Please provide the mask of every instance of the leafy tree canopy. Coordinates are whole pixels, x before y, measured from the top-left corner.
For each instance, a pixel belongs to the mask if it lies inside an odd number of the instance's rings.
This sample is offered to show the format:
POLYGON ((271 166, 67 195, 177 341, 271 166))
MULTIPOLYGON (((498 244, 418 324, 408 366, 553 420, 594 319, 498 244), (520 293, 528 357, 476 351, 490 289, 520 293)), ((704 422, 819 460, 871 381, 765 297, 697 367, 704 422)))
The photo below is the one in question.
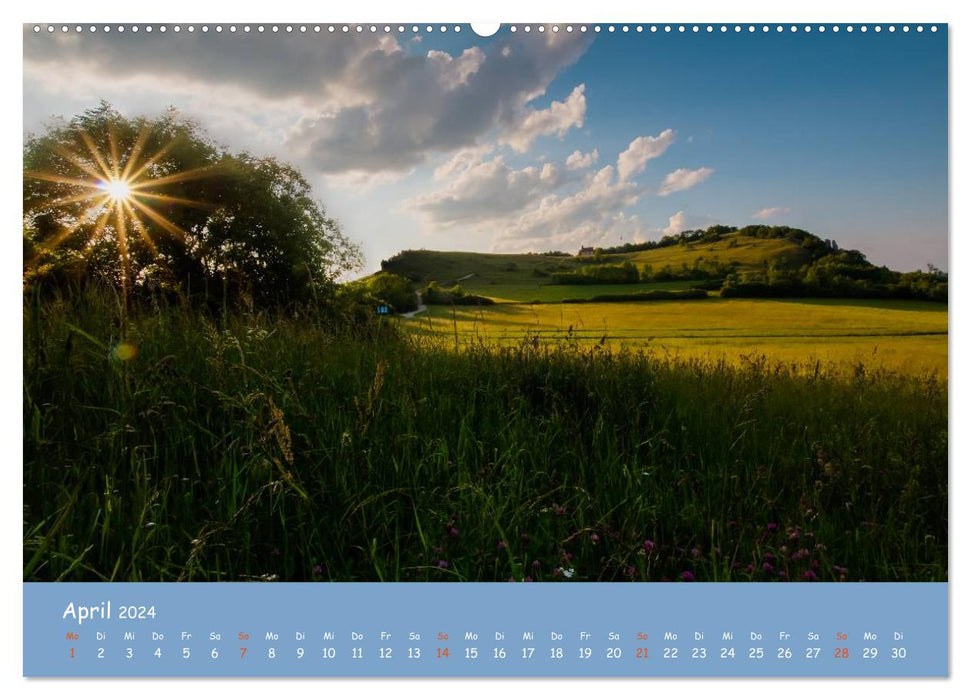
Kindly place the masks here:
POLYGON ((343 235, 336 221, 328 217, 300 171, 273 158, 231 153, 211 140, 198 125, 172 109, 154 118, 126 118, 105 103, 68 121, 50 124, 42 134, 28 136, 24 146, 24 285, 100 279, 134 293, 153 285, 190 294, 249 299, 259 304, 287 303, 332 287, 337 277, 361 265, 360 249, 343 235))

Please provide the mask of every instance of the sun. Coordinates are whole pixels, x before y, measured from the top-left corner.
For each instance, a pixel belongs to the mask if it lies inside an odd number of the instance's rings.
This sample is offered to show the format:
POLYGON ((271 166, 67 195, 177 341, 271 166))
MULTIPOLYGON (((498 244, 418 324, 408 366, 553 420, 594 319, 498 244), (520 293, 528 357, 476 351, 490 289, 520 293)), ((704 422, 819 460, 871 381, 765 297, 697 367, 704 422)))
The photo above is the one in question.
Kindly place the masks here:
POLYGON ((132 189, 130 184, 126 181, 122 179, 108 179, 97 186, 110 196, 111 200, 117 203, 126 201, 132 196, 132 189))
POLYGON ((113 131, 108 132, 108 148, 106 153, 97 147, 93 139, 85 131, 79 134, 84 147, 72 150, 61 146, 54 151, 75 171, 71 175, 51 172, 25 172, 25 176, 56 183, 68 189, 66 194, 46 203, 52 207, 63 207, 73 204, 85 204, 87 215, 77 217, 38 249, 37 258, 57 247, 88 222, 94 224, 87 243, 92 245, 111 226, 121 265, 122 285, 125 289, 132 277, 130 254, 130 238, 137 237, 157 255, 158 250, 154 239, 160 231, 184 241, 187 233, 162 213, 159 206, 176 204, 205 209, 210 207, 203 203, 166 194, 166 186, 216 174, 215 168, 208 166, 156 175, 159 164, 176 143, 170 142, 148 158, 142 154, 149 135, 147 129, 141 132, 130 148, 121 149, 113 131))

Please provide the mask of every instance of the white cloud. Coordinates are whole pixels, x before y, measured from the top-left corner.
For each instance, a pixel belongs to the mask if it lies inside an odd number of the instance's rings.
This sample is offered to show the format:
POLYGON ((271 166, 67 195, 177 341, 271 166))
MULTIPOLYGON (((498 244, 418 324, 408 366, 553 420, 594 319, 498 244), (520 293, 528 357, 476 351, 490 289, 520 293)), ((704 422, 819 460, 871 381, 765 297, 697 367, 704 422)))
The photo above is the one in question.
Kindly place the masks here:
POLYGON ((482 162, 484 157, 493 150, 493 146, 488 144, 461 149, 456 152, 434 170, 433 179, 438 181, 445 180, 460 173, 474 165, 482 162))
POLYGON ((613 165, 606 165, 587 180, 578 192, 568 195, 552 194, 542 199, 536 207, 526 211, 496 237, 496 248, 506 250, 525 249, 541 245, 588 244, 600 242, 611 236, 619 236, 622 229, 632 238, 637 224, 636 217, 629 217, 622 213, 624 209, 636 203, 640 194, 635 184, 618 180, 613 165))
POLYGON ((471 158, 460 164, 448 162, 451 183, 442 190, 413 198, 404 202, 404 208, 418 213, 435 228, 446 228, 460 224, 475 227, 495 225, 545 197, 564 183, 564 173, 551 162, 539 167, 531 166, 517 170, 507 165, 501 155, 488 161, 472 163, 471 158))
POLYGON ((657 136, 642 136, 633 140, 625 151, 619 155, 617 163, 617 171, 621 180, 626 180, 632 176, 639 174, 645 169, 647 162, 663 154, 674 141, 675 133, 672 129, 666 129, 657 136))
POLYGON ((527 110, 518 122, 499 136, 499 144, 509 145, 513 150, 522 153, 528 151, 533 141, 541 136, 554 134, 562 138, 572 127, 583 127, 586 108, 586 100, 584 94, 585 87, 582 83, 574 89, 564 102, 553 101, 548 109, 536 110, 527 110))
POLYGON ((787 207, 767 207, 759 210, 751 215, 751 218, 758 220, 769 220, 778 216, 789 212, 791 210, 787 207))
POLYGON ((707 215, 700 215, 688 214, 680 210, 669 218, 668 225, 659 231, 663 235, 676 235, 684 231, 702 229, 718 223, 718 221, 712 217, 707 215))
POLYGON ((566 167, 571 170, 574 170, 587 168, 595 164, 599 157, 598 151, 595 147, 592 151, 585 154, 579 150, 575 150, 566 160, 566 167))
POLYGON ((664 179, 657 193, 660 196, 666 196, 674 192, 684 190, 690 188, 707 180, 714 171, 714 169, 704 167, 693 170, 685 168, 680 168, 668 174, 664 179))

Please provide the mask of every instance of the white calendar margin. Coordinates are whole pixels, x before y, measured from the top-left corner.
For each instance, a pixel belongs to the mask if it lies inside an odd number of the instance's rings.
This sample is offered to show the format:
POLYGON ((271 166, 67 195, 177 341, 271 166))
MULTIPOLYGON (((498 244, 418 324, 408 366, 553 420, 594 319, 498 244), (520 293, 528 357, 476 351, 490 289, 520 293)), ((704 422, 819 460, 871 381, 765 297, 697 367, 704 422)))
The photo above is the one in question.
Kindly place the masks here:
MULTIPOLYGON (((881 697, 910 699, 928 691, 936 696, 957 697, 959 688, 971 689, 971 672, 962 660, 971 657, 968 620, 968 557, 955 557, 970 536, 966 518, 954 521, 954 503, 967 494, 971 456, 966 430, 969 418, 969 367, 957 358, 968 360, 969 280, 960 276, 971 274, 966 236, 971 235, 967 201, 951 196, 950 245, 949 372, 951 469, 949 482, 950 526, 950 681, 937 680, 627 679, 606 680, 490 679, 289 679, 29 680, 22 678, 22 481, 7 484, 2 494, 4 573, 0 611, 2 686, 15 697, 48 698, 129 698, 169 700, 175 695, 233 694, 233 700, 263 699, 274 693, 387 694, 391 699, 459 696, 476 700, 503 694, 550 694, 560 698, 588 698, 597 694, 689 693, 692 697, 747 698, 756 693, 788 698, 815 698, 822 694, 879 693, 881 697)), ((845 22, 949 22, 949 124, 969 123, 968 94, 970 16, 958 3, 941 0, 886 0, 880 4, 831 0, 783 4, 761 0, 739 0, 731 3, 697 0, 690 6, 617 0, 597 0, 588 5, 542 0, 526 4, 520 0, 480 0, 481 8, 475 11, 473 1, 413 0, 366 0, 343 4, 274 0, 269 9, 258 4, 205 6, 197 0, 169 0, 161 8, 132 0, 85 4, 63 0, 48 0, 42 3, 12 3, 3 8, 2 60, 4 88, 21 99, 0 112, 3 127, 2 162, 11 170, 22 158, 22 22, 191 22, 318 21, 355 23, 396 21, 467 23, 471 21, 536 22, 845 22)), ((2 193, 4 221, 0 252, 2 290, 0 307, 8 341, 0 349, 6 370, 2 375, 0 419, 10 472, 22 463, 22 331, 20 269, 21 252, 14 233, 20 226, 19 175, 2 193)), ((968 192, 969 136, 950 127, 950 193, 968 192)))

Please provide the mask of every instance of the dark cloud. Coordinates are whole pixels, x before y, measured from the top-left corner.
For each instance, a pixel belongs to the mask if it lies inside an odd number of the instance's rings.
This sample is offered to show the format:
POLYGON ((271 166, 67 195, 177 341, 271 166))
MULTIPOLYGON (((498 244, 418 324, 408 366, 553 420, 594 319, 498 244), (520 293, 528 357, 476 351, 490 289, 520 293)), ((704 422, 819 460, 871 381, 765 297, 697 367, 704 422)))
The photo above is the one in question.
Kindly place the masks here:
POLYGON ((430 152, 448 153, 506 133, 521 146, 546 133, 560 133, 582 121, 582 88, 565 102, 547 107, 530 104, 544 93, 555 76, 582 55, 592 39, 584 36, 553 33, 509 36, 452 55, 441 51, 405 51, 394 34, 263 31, 231 32, 225 24, 222 32, 155 31, 34 33, 29 25, 24 28, 25 91, 56 89, 43 84, 43 75, 58 75, 60 90, 69 91, 72 84, 104 84, 108 94, 113 84, 137 82, 140 93, 156 91, 160 107, 170 103, 173 95, 205 103, 215 122, 231 123, 220 111, 240 110, 242 102, 256 114, 264 109, 278 116, 284 103, 291 117, 283 139, 310 166, 326 174, 403 172, 425 161, 430 152), (247 96, 231 106, 220 104, 213 94, 225 95, 228 88, 247 96))

